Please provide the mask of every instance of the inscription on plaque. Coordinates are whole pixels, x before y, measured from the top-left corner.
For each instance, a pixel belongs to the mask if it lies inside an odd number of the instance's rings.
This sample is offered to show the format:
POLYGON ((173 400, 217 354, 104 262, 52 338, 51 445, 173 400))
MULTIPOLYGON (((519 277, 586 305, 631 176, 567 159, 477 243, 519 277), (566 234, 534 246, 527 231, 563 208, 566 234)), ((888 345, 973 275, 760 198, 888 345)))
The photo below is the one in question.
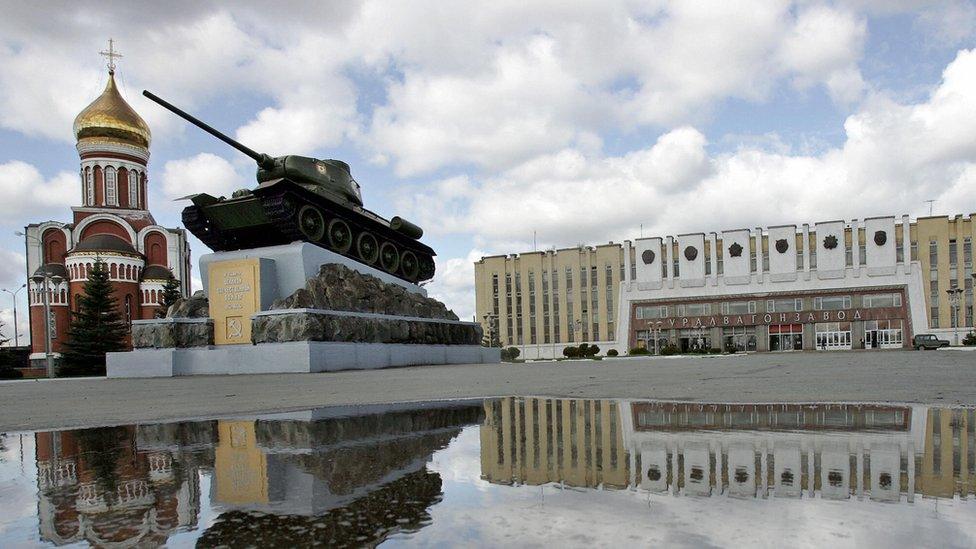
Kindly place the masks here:
POLYGON ((218 345, 251 343, 251 316, 260 310, 260 264, 257 258, 249 259, 214 262, 209 267, 209 293, 210 315, 213 319, 215 328, 214 341, 218 345))

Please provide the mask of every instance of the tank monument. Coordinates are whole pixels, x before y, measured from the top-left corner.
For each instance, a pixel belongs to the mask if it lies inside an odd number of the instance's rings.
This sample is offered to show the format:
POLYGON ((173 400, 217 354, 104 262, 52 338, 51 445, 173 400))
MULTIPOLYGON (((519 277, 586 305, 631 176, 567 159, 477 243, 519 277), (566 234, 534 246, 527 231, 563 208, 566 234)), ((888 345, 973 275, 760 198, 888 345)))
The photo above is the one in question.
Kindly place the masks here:
POLYGON ((257 188, 236 190, 230 198, 199 194, 186 197, 192 203, 181 212, 184 226, 214 252, 199 258, 204 289, 170 307, 164 318, 132 322, 132 351, 107 355, 107 377, 160 377, 206 374, 295 373, 417 365, 499 362, 499 349, 481 347, 482 331, 478 323, 461 321, 443 304, 429 296, 419 284, 434 278, 434 250, 422 243, 423 229, 397 216, 387 220, 364 208, 360 188, 346 162, 291 155, 273 158, 248 148, 146 90, 143 95, 257 161, 257 188))

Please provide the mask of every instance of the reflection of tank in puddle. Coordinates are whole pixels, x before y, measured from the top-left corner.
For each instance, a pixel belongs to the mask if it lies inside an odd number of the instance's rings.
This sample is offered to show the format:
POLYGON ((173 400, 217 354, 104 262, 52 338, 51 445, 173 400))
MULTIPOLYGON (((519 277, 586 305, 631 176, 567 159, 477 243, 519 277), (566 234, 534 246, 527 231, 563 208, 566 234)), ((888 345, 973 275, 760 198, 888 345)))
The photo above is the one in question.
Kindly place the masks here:
POLYGON ((146 546, 162 545, 174 532, 195 526, 200 502, 195 465, 185 459, 186 455, 178 449, 159 448, 145 451, 137 446, 137 427, 127 426, 57 432, 44 432, 35 434, 38 477, 38 507, 40 538, 57 546, 84 541, 93 545, 146 546))
POLYGON ((428 508, 441 499, 441 477, 425 467, 434 452, 445 447, 464 427, 481 421, 482 406, 456 403, 432 406, 416 404, 361 407, 275 415, 254 420, 218 421, 219 443, 216 448, 212 492, 213 500, 227 508, 199 539, 199 546, 272 546, 294 547, 321 544, 332 547, 375 545, 395 532, 416 530, 429 523, 428 508))
POLYGON ((197 541, 198 547, 305 547, 310 546, 341 547, 374 547, 394 533, 417 531, 431 521, 428 508, 440 501, 442 483, 439 475, 423 469, 405 474, 390 482, 379 487, 342 507, 332 509, 319 516, 287 515, 253 511, 235 510, 222 513, 197 541))
POLYGON ((349 504, 406 475, 423 471, 433 452, 446 446, 465 425, 477 423, 481 417, 481 407, 457 404, 439 408, 391 405, 366 409, 268 416, 256 420, 218 421, 219 441, 215 453, 213 495, 216 502, 235 507, 281 514, 312 515, 349 504), (321 414, 333 415, 351 412, 361 414, 342 417, 325 417, 321 414))

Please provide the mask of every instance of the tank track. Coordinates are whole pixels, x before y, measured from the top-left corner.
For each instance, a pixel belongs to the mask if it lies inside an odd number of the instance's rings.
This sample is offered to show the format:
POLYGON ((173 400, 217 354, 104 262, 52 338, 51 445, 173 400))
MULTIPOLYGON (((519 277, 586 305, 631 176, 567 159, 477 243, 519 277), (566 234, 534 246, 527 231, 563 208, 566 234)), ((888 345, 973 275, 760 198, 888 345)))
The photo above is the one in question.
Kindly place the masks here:
POLYGON ((182 212, 182 221, 187 230, 212 250, 219 251, 234 249, 233 244, 226 236, 223 232, 212 226, 209 220, 197 205, 191 205, 184 208, 182 212))
POLYGON ((274 228, 290 241, 300 240, 309 242, 359 262, 381 270, 412 283, 418 283, 433 278, 435 271, 432 250, 425 245, 397 233, 388 227, 373 221, 369 218, 348 214, 356 212, 341 208, 331 208, 329 204, 320 204, 321 199, 314 202, 309 197, 305 197, 300 187, 289 189, 269 189, 259 195, 265 214, 274 228), (315 240, 302 231, 298 217, 299 213, 305 206, 311 206, 319 211, 326 226, 334 220, 340 220, 346 224, 351 232, 349 236, 350 243, 347 250, 337 249, 330 244, 328 230, 323 229, 323 235, 315 240), (369 261, 360 256, 357 250, 358 237, 364 233, 373 235, 379 248, 373 261, 369 261), (397 252, 396 264, 392 269, 384 265, 379 253, 384 250, 386 243, 392 244, 397 252), (407 251, 413 253, 417 263, 416 274, 411 275, 404 271, 405 267, 400 260, 407 251))

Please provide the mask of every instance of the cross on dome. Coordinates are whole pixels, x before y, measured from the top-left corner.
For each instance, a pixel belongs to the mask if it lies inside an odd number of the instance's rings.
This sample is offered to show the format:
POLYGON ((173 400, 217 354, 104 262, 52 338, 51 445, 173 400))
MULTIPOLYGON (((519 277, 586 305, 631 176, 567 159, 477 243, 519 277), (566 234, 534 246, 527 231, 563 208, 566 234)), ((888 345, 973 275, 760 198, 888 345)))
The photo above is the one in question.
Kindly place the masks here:
POLYGON ((114 59, 123 57, 123 54, 117 53, 114 49, 114 41, 111 37, 109 40, 109 46, 107 51, 105 50, 99 52, 99 54, 108 58, 107 66, 110 74, 114 74, 115 69, 116 65, 115 64, 114 59))

